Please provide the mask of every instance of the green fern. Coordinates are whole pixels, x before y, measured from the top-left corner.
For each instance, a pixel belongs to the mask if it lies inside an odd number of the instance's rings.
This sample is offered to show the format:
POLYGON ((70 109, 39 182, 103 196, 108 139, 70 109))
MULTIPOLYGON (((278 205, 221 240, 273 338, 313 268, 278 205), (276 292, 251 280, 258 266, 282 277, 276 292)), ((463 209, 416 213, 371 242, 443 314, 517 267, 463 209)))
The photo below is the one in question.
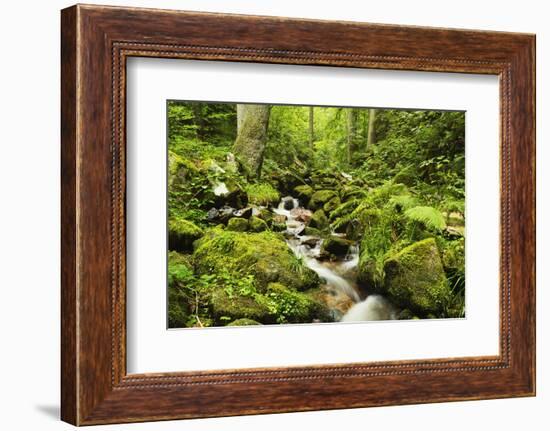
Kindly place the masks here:
POLYGON ((331 213, 330 218, 333 220, 335 220, 350 213, 361 203, 362 199, 358 198, 354 198, 340 205, 331 213))
POLYGON ((416 222, 423 223, 427 228, 435 230, 443 230, 446 226, 445 220, 443 216, 440 211, 435 208, 427 206, 418 206, 409 209, 405 212, 405 216, 410 220, 416 222))
POLYGON ((402 210, 407 210, 414 207, 418 205, 418 200, 414 196, 406 194, 407 195, 402 195, 392 196, 389 201, 389 204, 394 208, 398 208, 402 210))

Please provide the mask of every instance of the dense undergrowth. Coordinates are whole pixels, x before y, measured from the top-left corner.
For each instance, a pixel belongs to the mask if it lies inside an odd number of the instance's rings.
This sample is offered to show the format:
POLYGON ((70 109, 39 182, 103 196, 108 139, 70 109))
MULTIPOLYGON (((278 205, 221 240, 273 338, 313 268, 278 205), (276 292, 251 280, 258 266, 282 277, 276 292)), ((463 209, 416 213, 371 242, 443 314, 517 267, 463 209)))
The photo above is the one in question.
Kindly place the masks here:
MULTIPOLYGON (((285 323, 331 322, 339 318, 323 300, 322 280, 291 252, 284 240, 284 221, 270 210, 286 195, 296 197, 311 213, 305 233, 324 238, 328 243, 337 233, 359 245, 358 283, 363 292, 385 294, 398 307, 401 318, 463 317, 465 313, 464 206, 464 113, 453 112, 376 110, 375 141, 367 145, 368 123, 372 110, 356 110, 353 118, 345 108, 315 108, 312 134, 308 107, 275 106, 271 108, 267 138, 259 177, 252 177, 242 166, 244 162, 233 150, 237 132, 237 110, 234 104, 214 104, 169 102, 169 132, 168 224, 170 250, 168 259, 169 327, 191 327, 285 323)), ((327 252, 325 259, 336 257, 327 252)))

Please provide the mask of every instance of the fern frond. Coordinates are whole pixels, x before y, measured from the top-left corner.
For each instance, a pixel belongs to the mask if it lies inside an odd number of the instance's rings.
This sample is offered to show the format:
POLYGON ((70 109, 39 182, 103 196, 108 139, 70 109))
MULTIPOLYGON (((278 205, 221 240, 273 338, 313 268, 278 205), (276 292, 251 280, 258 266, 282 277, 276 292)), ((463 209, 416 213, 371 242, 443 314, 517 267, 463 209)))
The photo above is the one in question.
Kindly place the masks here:
POLYGON ((333 220, 348 214, 354 210, 360 203, 361 199, 356 198, 348 201, 340 205, 331 213, 330 218, 333 220))
POLYGON ((443 230, 446 226, 445 220, 443 216, 440 211, 435 208, 428 206, 418 206, 409 209, 405 212, 405 216, 409 219, 413 221, 423 223, 427 228, 437 230, 443 230))
POLYGON ((406 194, 407 195, 399 195, 393 196, 389 199, 389 203, 391 207, 395 208, 399 208, 403 210, 407 210, 414 207, 418 205, 418 200, 414 196, 406 194))

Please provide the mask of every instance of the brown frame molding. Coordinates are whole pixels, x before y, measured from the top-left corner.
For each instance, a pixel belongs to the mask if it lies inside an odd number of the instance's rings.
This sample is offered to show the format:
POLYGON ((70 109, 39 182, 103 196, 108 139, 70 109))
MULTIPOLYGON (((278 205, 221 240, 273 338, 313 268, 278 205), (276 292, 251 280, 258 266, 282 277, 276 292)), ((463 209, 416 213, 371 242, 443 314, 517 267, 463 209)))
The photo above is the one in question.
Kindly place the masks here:
POLYGON ((280 18, 79 5, 62 10, 61 43, 62 50, 61 137, 62 238, 61 419, 76 425, 329 409, 535 395, 535 35, 280 18), (127 375, 125 364, 125 96, 125 67, 128 56, 138 56, 250 62, 492 74, 500 76, 501 134, 501 210, 500 355, 493 357, 442 358, 432 360, 215 371, 127 375))

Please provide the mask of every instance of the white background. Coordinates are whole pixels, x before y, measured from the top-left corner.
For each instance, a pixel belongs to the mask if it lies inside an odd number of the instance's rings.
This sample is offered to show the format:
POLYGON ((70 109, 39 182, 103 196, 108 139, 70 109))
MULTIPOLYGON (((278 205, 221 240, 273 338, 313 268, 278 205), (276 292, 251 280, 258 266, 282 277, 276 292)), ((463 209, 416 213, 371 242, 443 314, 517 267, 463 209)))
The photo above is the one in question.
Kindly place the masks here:
POLYGON ((351 69, 322 67, 190 61, 184 60, 140 58, 128 62, 127 173, 128 177, 127 224, 128 372, 132 373, 360 362, 470 356, 498 355, 499 259, 499 81, 497 76, 351 69), (166 250, 166 99, 206 100, 352 106, 365 106, 461 110, 466 111, 466 296, 466 319, 450 319, 303 325, 275 325, 256 327, 166 330, 166 250), (193 346, 193 355, 188 354, 189 346, 193 346), (202 81, 209 85, 195 85, 202 81))
MULTIPOLYGON (((0 424, 4 430, 59 430, 71 428, 57 420, 59 404, 59 40, 59 9, 71 3, 63 1, 4 2, 0 19, 2 57, 0 86, 1 128, 0 180, 2 199, 0 215, 0 284, 3 294, 0 313, 2 341, 0 394, 2 409, 0 424)), ((549 140, 550 126, 543 119, 550 117, 549 71, 550 33, 545 2, 533 0, 515 1, 414 1, 360 2, 356 0, 301 2, 294 0, 261 0, 251 1, 223 0, 169 1, 137 0, 112 2, 105 0, 101 3, 126 5, 331 19, 354 20, 387 23, 532 32, 537 32, 538 204, 538 319, 538 397, 532 398, 287 414, 99 427, 95 429, 176 430, 253 430, 304 429, 327 430, 342 429, 472 430, 479 428, 505 430, 545 430, 550 422, 549 317, 543 313, 550 308, 550 299, 544 290, 549 274, 543 263, 549 259, 550 233, 544 220, 550 218, 549 170, 550 154, 545 142, 549 140)))

